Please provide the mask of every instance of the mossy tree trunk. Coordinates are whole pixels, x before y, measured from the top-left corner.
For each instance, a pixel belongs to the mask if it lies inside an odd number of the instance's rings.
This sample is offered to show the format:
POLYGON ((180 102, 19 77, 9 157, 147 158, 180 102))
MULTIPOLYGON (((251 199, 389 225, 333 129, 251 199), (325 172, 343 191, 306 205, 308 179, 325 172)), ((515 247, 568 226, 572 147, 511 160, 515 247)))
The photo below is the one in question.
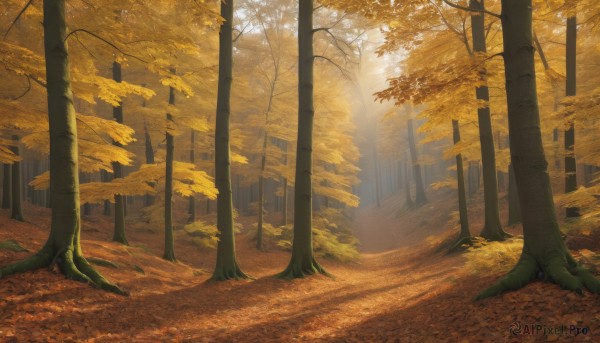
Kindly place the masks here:
MULTIPOLYGON (((235 252, 235 243, 230 164, 231 166, 230 147, 230 100, 232 79, 233 45, 232 28, 234 1, 230 0, 221 2, 221 15, 225 20, 220 27, 219 38, 219 70, 215 138, 215 182, 218 190, 217 205, 217 223, 218 235, 217 258, 212 280, 219 281, 234 279, 244 279, 249 278, 240 268, 237 262, 235 252)), ((209 211, 209 203, 207 199, 207 211, 209 211)))
MULTIPOLYGON (((166 135, 166 154, 165 163, 166 167, 165 174, 165 210, 164 214, 165 232, 165 241, 163 258, 166 260, 175 262, 176 260, 174 249, 173 222, 172 210, 173 202, 173 173, 174 151, 174 138, 167 128, 166 135)), ((173 87, 169 87, 169 105, 174 106, 175 104, 175 91, 173 87)), ((167 113, 166 117, 168 127, 173 120, 173 119, 171 114, 167 113)), ((171 69, 171 73, 176 73, 175 69, 171 69)))
MULTIPOLYGON (((21 161, 15 161, 11 166, 11 218, 20 221, 24 221, 22 207, 22 189, 21 185, 22 181, 21 172, 21 161)), ((11 148, 11 150, 15 155, 19 156, 19 137, 13 134, 12 139, 14 144, 11 148)))
POLYGON ((475 299, 481 299, 506 291, 519 289, 539 275, 558 284, 563 288, 581 293, 584 287, 596 293, 600 293, 600 282, 588 271, 578 265, 567 249, 560 233, 554 206, 549 174, 543 148, 536 88, 536 76, 534 62, 534 49, 532 39, 532 0, 502 0, 502 13, 501 18, 503 33, 506 87, 507 95, 511 160, 513 165, 522 214, 524 241, 522 254, 518 263, 507 275, 496 284, 478 295, 475 299))
MULTIPOLYGON (((188 223, 191 223, 196 221, 196 205, 195 196, 192 194, 188 199, 188 223)), ((190 162, 191 164, 195 164, 195 132, 192 128, 191 132, 190 143, 190 162)))
POLYGON ((408 136, 409 146, 411 157, 413 169, 413 175, 415 182, 415 193, 416 191, 415 200, 413 205, 420 206, 428 202, 427 200, 424 188, 422 175, 421 171, 421 167, 418 161, 418 153, 416 147, 416 143, 414 133, 413 120, 409 119, 407 123, 408 136))
POLYGON ((299 278, 317 273, 328 274, 314 258, 312 238, 312 164, 314 107, 313 98, 313 65, 314 61, 313 46, 313 0, 300 0, 299 5, 298 30, 298 71, 299 75, 298 84, 298 127, 294 195, 294 220, 292 250, 292 254, 290 262, 286 269, 277 276, 288 279, 299 278))
POLYGON ((86 282, 103 289, 123 295, 128 294, 103 278, 83 257, 80 244, 80 214, 77 135, 76 119, 70 82, 69 62, 66 41, 65 0, 45 0, 43 4, 44 22, 44 38, 50 141, 50 188, 52 199, 50 235, 46 243, 39 252, 25 260, 0 269, 0 276, 46 267, 56 263, 67 277, 79 281, 86 282))
MULTIPOLYGON (((120 194, 115 194, 114 197, 115 202, 114 205, 114 231, 112 240, 123 244, 128 245, 125 232, 125 197, 120 194)), ((113 74, 113 80, 118 83, 122 83, 122 75, 121 64, 117 62, 113 62, 112 70, 113 74)), ((124 120, 123 115, 123 108, 120 103, 119 106, 113 107, 113 117, 117 123, 123 124, 124 120)), ((123 168, 121 164, 117 162, 112 162, 113 172, 113 179, 123 178, 123 168)), ((113 140, 113 145, 120 147, 123 145, 113 140)))
MULTIPOLYGON (((566 41, 566 96, 576 96, 576 51, 577 29, 577 23, 576 16, 571 16, 567 18, 566 41)), ((577 169, 574 149, 575 141, 575 124, 571 122, 569 127, 564 134, 565 162, 565 193, 574 192, 577 188, 577 169)), ((579 217, 580 213, 579 208, 575 207, 566 207, 566 218, 572 218, 579 217)))
POLYGON ((3 164, 3 175, 2 194, 3 192, 2 201, 2 206, 1 204, 2 209, 10 209, 11 207, 11 165, 9 164, 3 164))
MULTIPOLYGON (((481 236, 488 240, 499 241, 510 235, 503 231, 500 218, 498 195, 498 189, 496 165, 495 150, 490 110, 489 105, 478 109, 478 118, 482 163, 484 202, 485 211, 484 226, 481 232, 481 236)), ((487 49, 486 44, 486 35, 484 17, 483 13, 471 13, 471 18, 473 42, 473 51, 485 53, 487 49)), ((489 91, 487 85, 476 88, 476 98, 481 101, 489 102, 489 91)), ((475 10, 484 10, 484 0, 469 0, 469 7, 475 10)), ((480 73, 486 83, 487 73, 484 69, 480 73)))

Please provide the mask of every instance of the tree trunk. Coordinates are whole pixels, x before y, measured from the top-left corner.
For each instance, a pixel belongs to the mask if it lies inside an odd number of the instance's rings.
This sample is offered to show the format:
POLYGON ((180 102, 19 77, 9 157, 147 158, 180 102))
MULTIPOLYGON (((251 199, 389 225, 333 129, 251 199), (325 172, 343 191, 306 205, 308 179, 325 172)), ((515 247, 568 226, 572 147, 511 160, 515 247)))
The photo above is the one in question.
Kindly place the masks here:
MULTIPOLYGON (((146 164, 155 164, 154 156, 154 152, 153 148, 150 134, 145 121, 144 121, 144 128, 145 148, 145 152, 146 164)), ((144 198, 144 206, 151 206, 154 202, 154 196, 152 195, 146 194, 144 198)), ((145 107, 145 102, 143 106, 145 107)))
POLYGON ((3 164, 3 184, 2 188, 3 192, 2 203, 2 209, 10 209, 11 207, 11 164, 3 164))
MULTIPOLYGON (((92 213, 92 206, 91 204, 86 202, 82 207, 83 207, 83 215, 86 216, 90 216, 92 213)), ((80 173, 80 180, 84 182, 81 183, 88 183, 90 182, 90 178, 89 174, 85 173, 80 173)))
POLYGON ((283 213, 282 223, 283 227, 288 225, 288 187, 287 182, 288 184, 287 178, 283 178, 282 185, 283 183, 283 189, 282 210, 282 215, 283 213))
POLYGON ((411 208, 414 204, 412 200, 411 194, 409 174, 408 166, 408 162, 407 162, 405 163, 404 164, 404 180, 405 186, 406 192, 405 190, 406 198, 406 206, 411 208))
MULTIPOLYGON (((461 228, 459 236, 459 240, 464 238, 468 238, 471 236, 468 221, 468 217, 465 186, 462 154, 456 154, 457 179, 458 189, 459 211, 460 222, 461 228)), ((453 138, 454 144, 458 144, 460 141, 460 129, 458 120, 452 120, 453 134, 453 138)))
POLYGON ((414 134, 413 121, 412 119, 409 119, 407 125, 408 131, 408 135, 409 147, 412 161, 413 171, 416 189, 416 196, 415 201, 413 205, 420 206, 428 202, 425 193, 421 171, 420 163, 419 165, 418 160, 418 156, 414 134))
POLYGON ((263 142, 261 156, 261 166, 259 180, 258 213, 257 236, 257 243, 256 248, 261 251, 265 250, 264 249, 263 242, 263 235, 264 209, 264 174, 266 167, 266 157, 268 140, 268 136, 265 124, 265 130, 263 138, 263 142))
MULTIPOLYGON (((176 261, 174 250, 173 223, 172 211, 173 199, 172 201, 173 193, 173 173, 174 151, 174 138, 167 129, 166 134, 166 157, 165 162, 166 166, 165 177, 165 211, 164 215, 165 229, 165 242, 163 258, 169 261, 176 261)), ((175 91, 173 87, 169 87, 169 104, 173 106, 175 103, 175 91)), ((173 121, 172 114, 167 113, 166 118, 168 123, 173 121)), ((176 72, 175 69, 170 69, 173 74, 176 72)))
MULTIPOLYGON (((485 216, 485 221, 484 226, 481 232, 481 236, 488 240, 499 241, 510 235, 503 231, 500 219, 498 195, 498 190, 495 151, 490 110, 489 106, 478 109, 478 119, 482 161, 485 216)), ((484 15, 472 13, 471 18, 473 42, 473 51, 486 53, 486 41, 484 15)), ((476 88, 476 96, 478 100, 489 102, 489 92, 486 81, 486 85, 476 88)), ((469 7, 475 10, 484 10, 484 0, 469 0, 469 7)), ((482 76, 485 82, 487 78, 487 73, 484 68, 481 72, 482 76)))
POLYGON ((68 55, 66 41, 65 0, 47 0, 43 2, 44 22, 44 34, 50 145, 50 190, 52 194, 51 225, 50 235, 46 243, 39 252, 25 260, 5 267, 0 270, 0 276, 51 266, 55 263, 68 278, 89 283, 106 290, 125 295, 126 293, 102 277, 83 257, 80 244, 80 216, 77 133, 76 117, 71 90, 68 55))
MULTIPOLYGON (((21 168, 21 161, 15 161, 11 166, 11 218, 20 221, 24 221, 23 217, 22 206, 22 190, 21 185, 22 181, 21 168)), ((19 142, 19 137, 13 134, 12 138, 14 146, 10 149, 17 157, 20 154, 18 146, 19 142)))
POLYGON ((524 242, 521 258, 513 270, 496 284, 478 295, 476 299, 480 299, 495 295, 505 291, 518 289, 535 278, 541 276, 558 284, 564 288, 581 293, 583 286, 596 293, 600 293, 600 282, 588 271, 579 266, 568 251, 561 236, 556 216, 549 176, 543 148, 536 88, 536 81, 532 35, 532 0, 502 0, 502 14, 501 18, 504 46, 505 71, 508 111, 511 160, 513 165, 522 214, 524 242))
MULTIPOLYGON (((196 204, 195 197, 193 194, 187 199, 189 200, 188 207, 188 213, 189 217, 188 219, 188 223, 191 223, 196 221, 196 204)), ((194 164, 195 162, 195 133, 193 129, 191 131, 191 137, 190 141, 191 145, 190 150, 190 163, 194 164)))
MULTIPOLYGON (((114 204, 114 232, 112 240, 123 244, 128 245, 125 232, 125 196, 116 193, 114 196, 115 203, 114 204)), ((112 73, 113 71, 113 80, 118 83, 122 83, 122 77, 121 64, 117 62, 113 62, 112 73)), ((113 116, 116 122, 123 124, 123 109, 121 103, 119 106, 113 107, 113 116)), ((117 162, 112 162, 113 172, 113 179, 123 178, 123 168, 121 164, 117 162)), ((113 141, 113 145, 119 147, 123 147, 119 142, 113 141)))
MULTIPOLYGON (((567 17, 566 42, 566 96, 576 96, 576 51, 577 29, 577 23, 576 16, 567 17)), ((575 139, 575 128, 574 123, 570 123, 569 127, 565 132, 564 137, 565 159, 565 193, 574 192, 577 188, 577 173, 576 160, 574 151, 575 139)), ((575 207, 566 207, 566 218, 574 218, 580 216, 579 208, 575 207)))
POLYGON ((508 225, 513 225, 521 222, 521 212, 515 179, 514 170, 511 163, 509 166, 509 179, 508 202, 508 225))
POLYGON ((304 0, 299 2, 298 27, 298 101, 298 127, 294 195, 294 219, 292 253, 289 265, 279 276, 286 279, 297 278, 318 273, 327 273, 318 263, 313 255, 312 232, 312 164, 314 108, 313 97, 313 64, 314 60, 313 47, 313 1, 304 0))
MULTIPOLYGON (((249 277, 242 272, 236 260, 231 181, 230 163, 230 140, 229 136, 230 114, 230 101, 232 78, 232 65, 233 55, 232 28, 234 0, 221 2, 221 15, 225 20, 221 25, 219 36, 219 71, 215 137, 215 182, 219 193, 217 199, 217 225, 219 241, 218 240, 216 266, 211 280, 218 281, 232 279, 243 279, 249 277)), ((207 210, 209 205, 207 201, 207 210)))
MULTIPOLYGON (((107 216, 111 216, 111 206, 112 208, 110 201, 106 200, 103 203, 103 215, 107 216)), ((101 182, 110 182, 111 178, 111 174, 107 172, 108 171, 102 169, 100 172, 101 174, 101 182)))

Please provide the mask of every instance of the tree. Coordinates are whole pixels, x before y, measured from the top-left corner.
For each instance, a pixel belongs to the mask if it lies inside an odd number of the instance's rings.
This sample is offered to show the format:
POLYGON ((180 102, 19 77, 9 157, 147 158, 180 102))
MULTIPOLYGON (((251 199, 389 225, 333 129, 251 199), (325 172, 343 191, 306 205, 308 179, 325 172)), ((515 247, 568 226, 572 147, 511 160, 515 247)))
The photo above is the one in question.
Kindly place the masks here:
POLYGON ((298 25, 298 124, 295 178, 294 205, 294 215, 292 253, 291 259, 286 269, 277 276, 288 279, 301 277, 317 273, 328 274, 325 270, 316 260, 313 254, 312 237, 312 164, 314 107, 313 100, 313 65, 314 61, 313 46, 313 0, 300 0, 299 4, 298 25))
POLYGON ((127 293, 109 282, 91 266, 83 256, 80 243, 80 216, 77 135, 76 118, 73 106, 66 38, 65 0, 46 0, 43 5, 44 23, 44 42, 48 106, 48 117, 50 128, 50 185, 52 200, 52 217, 50 234, 46 243, 39 252, 25 260, 0 269, 0 276, 42 268, 56 263, 67 277, 78 281, 87 282, 106 290, 119 294, 126 295, 127 293))
MULTIPOLYGON (((128 245, 125 232, 125 197, 120 194, 115 194, 114 199, 115 203, 114 204, 115 211, 114 212, 114 228, 113 241, 128 245)), ((118 83, 122 83, 122 74, 121 65, 119 62, 115 61, 112 66, 113 80, 118 83)), ((113 116, 116 122, 123 124, 123 111, 122 102, 118 106, 113 106, 113 116)), ((113 178, 118 179, 124 177, 122 166, 119 162, 113 162, 113 178)), ((113 141, 114 146, 122 147, 122 145, 117 141, 113 141)))
POLYGON ((221 2, 221 15, 224 19, 219 32, 219 74, 215 134, 215 183, 218 190, 217 203, 217 225, 219 242, 217 248, 217 258, 212 280, 219 281, 234 279, 245 279, 250 278, 239 268, 235 254, 235 243, 233 219, 233 212, 230 165, 231 161, 230 150, 230 98, 232 78, 233 46, 232 28, 234 1, 230 0, 221 2))
MULTIPOLYGON (((481 232, 481 236, 489 240, 501 240, 510 235, 503 231, 500 219, 498 200, 498 190, 495 151, 490 110, 489 105, 478 109, 479 134, 481 149, 484 190, 485 221, 484 226, 481 232)), ((471 14, 471 23, 473 42, 473 51, 476 53, 486 53, 486 43, 485 26, 483 13, 476 13, 485 10, 484 0, 469 0, 469 8, 476 12, 471 14)), ((485 69, 481 70, 483 85, 476 88, 476 95, 477 99, 485 102, 489 102, 489 92, 486 78, 487 78, 485 69)))
POLYGON ((412 202, 413 205, 420 206, 428 202, 425 193, 421 171, 421 167, 418 161, 418 157, 416 147, 413 125, 413 120, 409 119, 407 124, 409 148, 411 157, 416 188, 416 197, 414 202, 412 202))
POLYGON ((595 293, 600 293, 600 282, 588 271, 579 265, 570 254, 561 236, 557 220, 542 141, 538 103, 537 99, 532 30, 532 0, 502 0, 502 10, 501 19, 503 31, 506 88, 508 109, 511 161, 513 165, 522 214, 524 241, 522 254, 516 266, 501 280, 478 295, 475 299, 482 299, 506 291, 519 289, 540 275, 558 284, 563 288, 581 293, 584 287, 595 293))
MULTIPOLYGON (((173 193, 173 172, 174 150, 174 138, 167 128, 166 137, 165 182, 165 209, 164 213, 165 233, 165 242, 163 259, 174 262, 176 261, 174 250, 173 223, 172 208, 173 203, 172 199, 173 193)), ((175 90, 173 87, 169 87, 169 105, 175 105, 175 90)), ((167 113, 166 116, 167 123, 174 121, 171 114, 167 113)), ((175 75, 175 68, 170 71, 175 75)), ((166 124, 168 129, 169 125, 170 124, 166 124)))
MULTIPOLYGON (((566 79, 565 96, 575 96, 577 93, 577 77, 576 73, 577 67, 577 18, 575 13, 571 13, 567 18, 566 41, 566 79)), ((565 193, 574 192, 577 188, 577 169, 574 149, 575 141, 575 130, 574 123, 570 122, 568 128, 564 134, 565 162, 565 193)), ((566 207, 566 218, 580 217, 579 208, 575 207, 566 207)))

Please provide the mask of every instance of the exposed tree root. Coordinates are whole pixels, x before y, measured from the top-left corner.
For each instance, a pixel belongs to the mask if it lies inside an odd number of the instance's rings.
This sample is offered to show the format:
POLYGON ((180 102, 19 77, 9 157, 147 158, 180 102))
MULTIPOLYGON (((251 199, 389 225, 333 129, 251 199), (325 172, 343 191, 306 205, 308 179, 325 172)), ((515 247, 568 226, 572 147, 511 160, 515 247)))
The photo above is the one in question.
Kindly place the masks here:
POLYGON ((256 279, 246 274, 241 270, 236 261, 232 267, 217 266, 212 276, 208 281, 217 281, 238 280, 253 280, 256 279))
POLYGON ((116 231, 113 236, 112 241, 116 242, 129 246, 128 240, 126 238, 124 233, 118 234, 116 231))
POLYGON ((449 254, 453 253, 459 250, 465 245, 472 246, 474 243, 474 237, 470 236, 465 236, 467 237, 460 237, 452 244, 451 244, 446 253, 449 254))
POLYGON ((286 279, 303 278, 307 276, 313 275, 318 273, 333 278, 333 275, 329 273, 316 261, 314 257, 307 258, 301 259, 295 259, 293 256, 290 263, 285 270, 278 274, 273 277, 277 278, 286 279))
POLYGON ((164 259, 171 262, 177 262, 177 260, 175 256, 174 252, 170 251, 165 251, 164 256, 163 254, 163 259, 164 259))
POLYGON ((493 229, 484 228, 481 232, 480 236, 484 238, 489 241, 504 241, 505 239, 513 237, 513 235, 505 231, 500 227, 499 228, 492 230, 493 229))
POLYGON ((528 252, 524 251, 518 263, 510 272, 494 285, 485 290, 476 296, 474 300, 479 300, 494 296, 507 291, 518 290, 538 276, 555 283, 559 285, 564 289, 574 291, 582 295, 584 287, 593 293, 600 294, 600 281, 586 269, 579 265, 568 252, 564 253, 547 253, 546 255, 554 255, 546 259, 540 260, 545 262, 541 264, 528 252))
POLYGON ((73 251, 73 249, 65 249, 53 255, 51 247, 46 246, 36 254, 24 260, 4 267, 0 269, 0 277, 8 275, 30 271, 47 267, 51 268, 54 264, 58 265, 61 272, 68 278, 77 281, 88 283, 97 288, 121 295, 126 296, 130 294, 117 286, 109 282, 88 263, 85 258, 78 253, 73 251))

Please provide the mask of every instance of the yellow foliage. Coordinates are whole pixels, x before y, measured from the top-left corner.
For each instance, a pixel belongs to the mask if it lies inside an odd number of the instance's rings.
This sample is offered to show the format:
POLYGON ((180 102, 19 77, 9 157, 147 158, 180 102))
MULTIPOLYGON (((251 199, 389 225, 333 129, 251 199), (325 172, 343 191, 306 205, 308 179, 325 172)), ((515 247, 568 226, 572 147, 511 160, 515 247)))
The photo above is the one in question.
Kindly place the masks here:
POLYGON ((469 248, 463 256, 466 258, 465 268, 472 273, 482 276, 505 273, 511 270, 518 261, 520 257, 523 245, 523 239, 514 238, 503 242, 487 242, 482 246, 477 246, 469 248))

